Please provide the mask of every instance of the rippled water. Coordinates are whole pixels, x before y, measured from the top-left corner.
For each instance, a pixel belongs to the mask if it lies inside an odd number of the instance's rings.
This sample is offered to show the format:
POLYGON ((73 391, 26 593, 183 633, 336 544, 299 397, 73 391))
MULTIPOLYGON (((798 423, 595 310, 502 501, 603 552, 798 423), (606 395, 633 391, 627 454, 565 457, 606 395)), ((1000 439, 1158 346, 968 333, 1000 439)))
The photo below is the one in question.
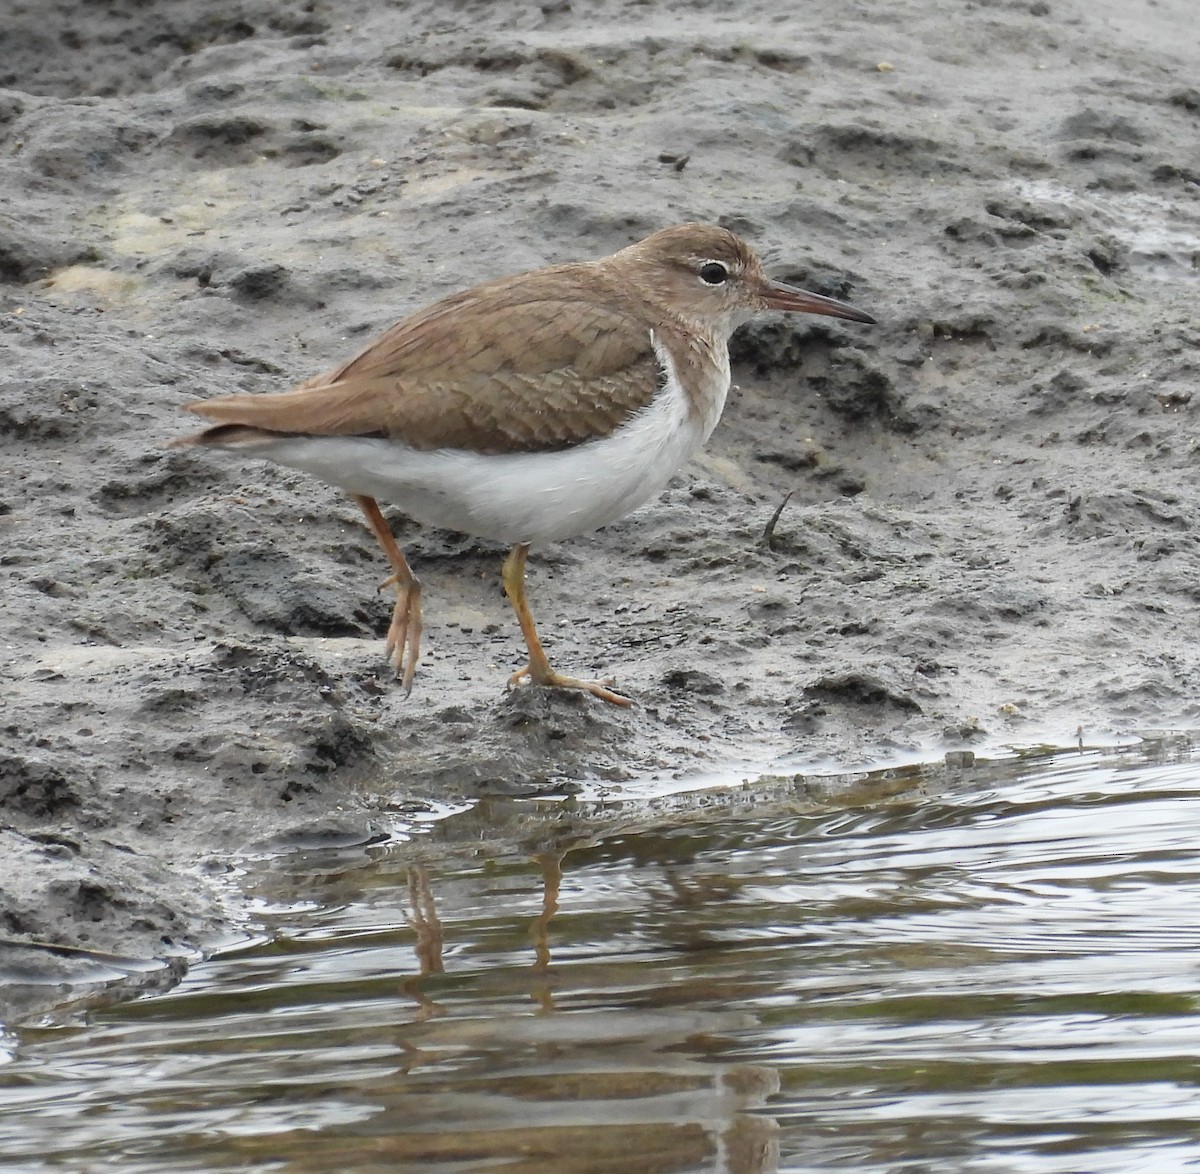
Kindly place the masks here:
POLYGON ((0 1157, 4 1171, 588 1171, 1148 1171, 1200 1170, 1200 760, 1189 747, 1015 758, 962 770, 910 769, 833 782, 777 781, 739 792, 620 801, 486 804, 414 828, 408 840, 354 855, 301 858, 251 876, 273 939, 197 966, 175 991, 94 1014, 87 1025, 22 1032, 0 1072, 0 1157))

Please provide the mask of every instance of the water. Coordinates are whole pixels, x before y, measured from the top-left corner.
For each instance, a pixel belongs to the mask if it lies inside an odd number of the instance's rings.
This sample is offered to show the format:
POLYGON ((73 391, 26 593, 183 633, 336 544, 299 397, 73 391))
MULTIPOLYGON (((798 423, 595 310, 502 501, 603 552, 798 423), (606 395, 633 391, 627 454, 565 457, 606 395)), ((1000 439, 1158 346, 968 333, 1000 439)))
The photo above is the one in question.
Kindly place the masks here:
POLYGON ((487 804, 413 828, 408 840, 352 855, 300 858, 250 874, 271 937, 204 963, 173 991, 93 1013, 88 1023, 21 1031, 0 1068, 0 1168, 6 1171, 476 1171, 640 1174, 653 1171, 1154 1172, 1200 1170, 1200 760, 1188 746, 1012 758, 963 770, 912 768, 847 780, 767 783, 744 792, 601 802, 487 804))

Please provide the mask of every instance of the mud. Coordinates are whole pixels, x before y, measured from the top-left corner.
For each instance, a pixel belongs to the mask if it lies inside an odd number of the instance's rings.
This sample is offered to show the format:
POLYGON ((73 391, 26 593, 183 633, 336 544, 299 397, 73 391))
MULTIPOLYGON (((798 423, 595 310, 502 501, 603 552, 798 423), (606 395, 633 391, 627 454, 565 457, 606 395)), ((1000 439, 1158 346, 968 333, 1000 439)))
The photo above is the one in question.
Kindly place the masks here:
MULTIPOLYGON (((11 2, 0 35, 0 691, 0 935, 47 946, 45 982, 56 983, 70 952, 181 960, 244 925, 235 868, 245 854, 368 841, 420 806, 492 793, 522 795, 715 771, 793 770, 1196 726, 1200 561, 1195 394, 1200 363, 1200 97, 1191 0, 1164 0, 1133 15, 1115 0, 689 4, 307 4, 175 0, 154 5, 11 2), (707 454, 652 504, 608 530, 539 552, 531 561, 530 596, 557 666, 612 677, 638 704, 624 712, 581 696, 503 689, 523 650, 499 585, 500 549, 391 518, 426 589, 426 655, 407 701, 384 663, 385 564, 351 500, 286 470, 163 445, 192 426, 179 407, 197 396, 281 389, 332 365, 400 316, 447 292, 502 273, 610 252, 663 225, 693 219, 720 222, 751 238, 775 275, 857 303, 881 320, 871 329, 820 319, 762 319, 734 338, 735 391, 707 454)), ((11 945, 9 982, 27 982, 30 952, 11 945)))

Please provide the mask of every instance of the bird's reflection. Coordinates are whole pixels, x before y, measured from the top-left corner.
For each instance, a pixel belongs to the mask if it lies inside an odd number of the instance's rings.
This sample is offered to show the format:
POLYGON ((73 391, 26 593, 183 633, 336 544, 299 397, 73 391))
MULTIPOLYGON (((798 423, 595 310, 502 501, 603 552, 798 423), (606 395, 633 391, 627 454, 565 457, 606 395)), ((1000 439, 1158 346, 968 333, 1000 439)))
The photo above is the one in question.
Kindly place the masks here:
POLYGON ((563 872, 562 863, 565 853, 545 852, 533 857, 540 867, 542 878, 542 910, 531 924, 529 935, 534 947, 535 956, 532 968, 535 978, 531 993, 534 1000, 543 1012, 551 1012, 555 1009, 549 971, 551 960, 549 933, 550 924, 559 907, 559 897, 563 872))
POLYGON ((395 1083, 373 1088, 381 1110, 370 1146, 372 1154, 400 1163, 438 1164, 447 1158, 444 1120, 456 1119, 453 1153, 513 1171, 553 1169, 565 1172, 621 1169, 649 1158, 663 1171, 703 1168, 727 1174, 761 1174, 777 1169, 777 1122, 754 1111, 780 1088, 776 1071, 762 1066, 722 1062, 715 1042, 751 1025, 744 1016, 705 1007, 596 1005, 559 1010, 554 991, 571 982, 572 970, 554 973, 551 924, 559 912, 565 860, 576 844, 539 846, 528 856, 540 872, 541 908, 526 930, 533 954, 526 973, 534 1014, 523 1014, 504 998, 503 966, 464 1002, 461 986, 445 986, 444 933, 434 894, 437 879, 423 863, 408 867, 406 919, 414 934, 415 972, 402 979, 401 988, 416 1005, 416 1013, 395 1028, 395 1041, 406 1058, 395 1083), (441 1004, 431 994, 440 988, 455 993, 441 1004))
POLYGON ((425 980, 432 976, 444 973, 443 947, 444 936, 427 870, 423 864, 415 864, 409 868, 407 874, 409 904, 408 917, 415 933, 414 949, 418 965, 418 973, 401 980, 401 989, 419 1005, 418 1019, 424 1019, 440 1013, 442 1009, 425 991, 425 980))

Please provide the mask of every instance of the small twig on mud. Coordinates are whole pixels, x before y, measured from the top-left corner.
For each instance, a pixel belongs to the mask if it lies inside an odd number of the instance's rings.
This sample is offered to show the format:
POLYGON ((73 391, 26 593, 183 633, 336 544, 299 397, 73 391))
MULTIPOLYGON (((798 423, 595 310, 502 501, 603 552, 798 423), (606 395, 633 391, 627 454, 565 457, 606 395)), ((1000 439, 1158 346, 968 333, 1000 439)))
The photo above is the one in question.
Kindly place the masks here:
POLYGON ((757 545, 761 549, 774 550, 774 533, 776 525, 785 507, 795 491, 789 491, 783 498, 769 520, 757 545))

